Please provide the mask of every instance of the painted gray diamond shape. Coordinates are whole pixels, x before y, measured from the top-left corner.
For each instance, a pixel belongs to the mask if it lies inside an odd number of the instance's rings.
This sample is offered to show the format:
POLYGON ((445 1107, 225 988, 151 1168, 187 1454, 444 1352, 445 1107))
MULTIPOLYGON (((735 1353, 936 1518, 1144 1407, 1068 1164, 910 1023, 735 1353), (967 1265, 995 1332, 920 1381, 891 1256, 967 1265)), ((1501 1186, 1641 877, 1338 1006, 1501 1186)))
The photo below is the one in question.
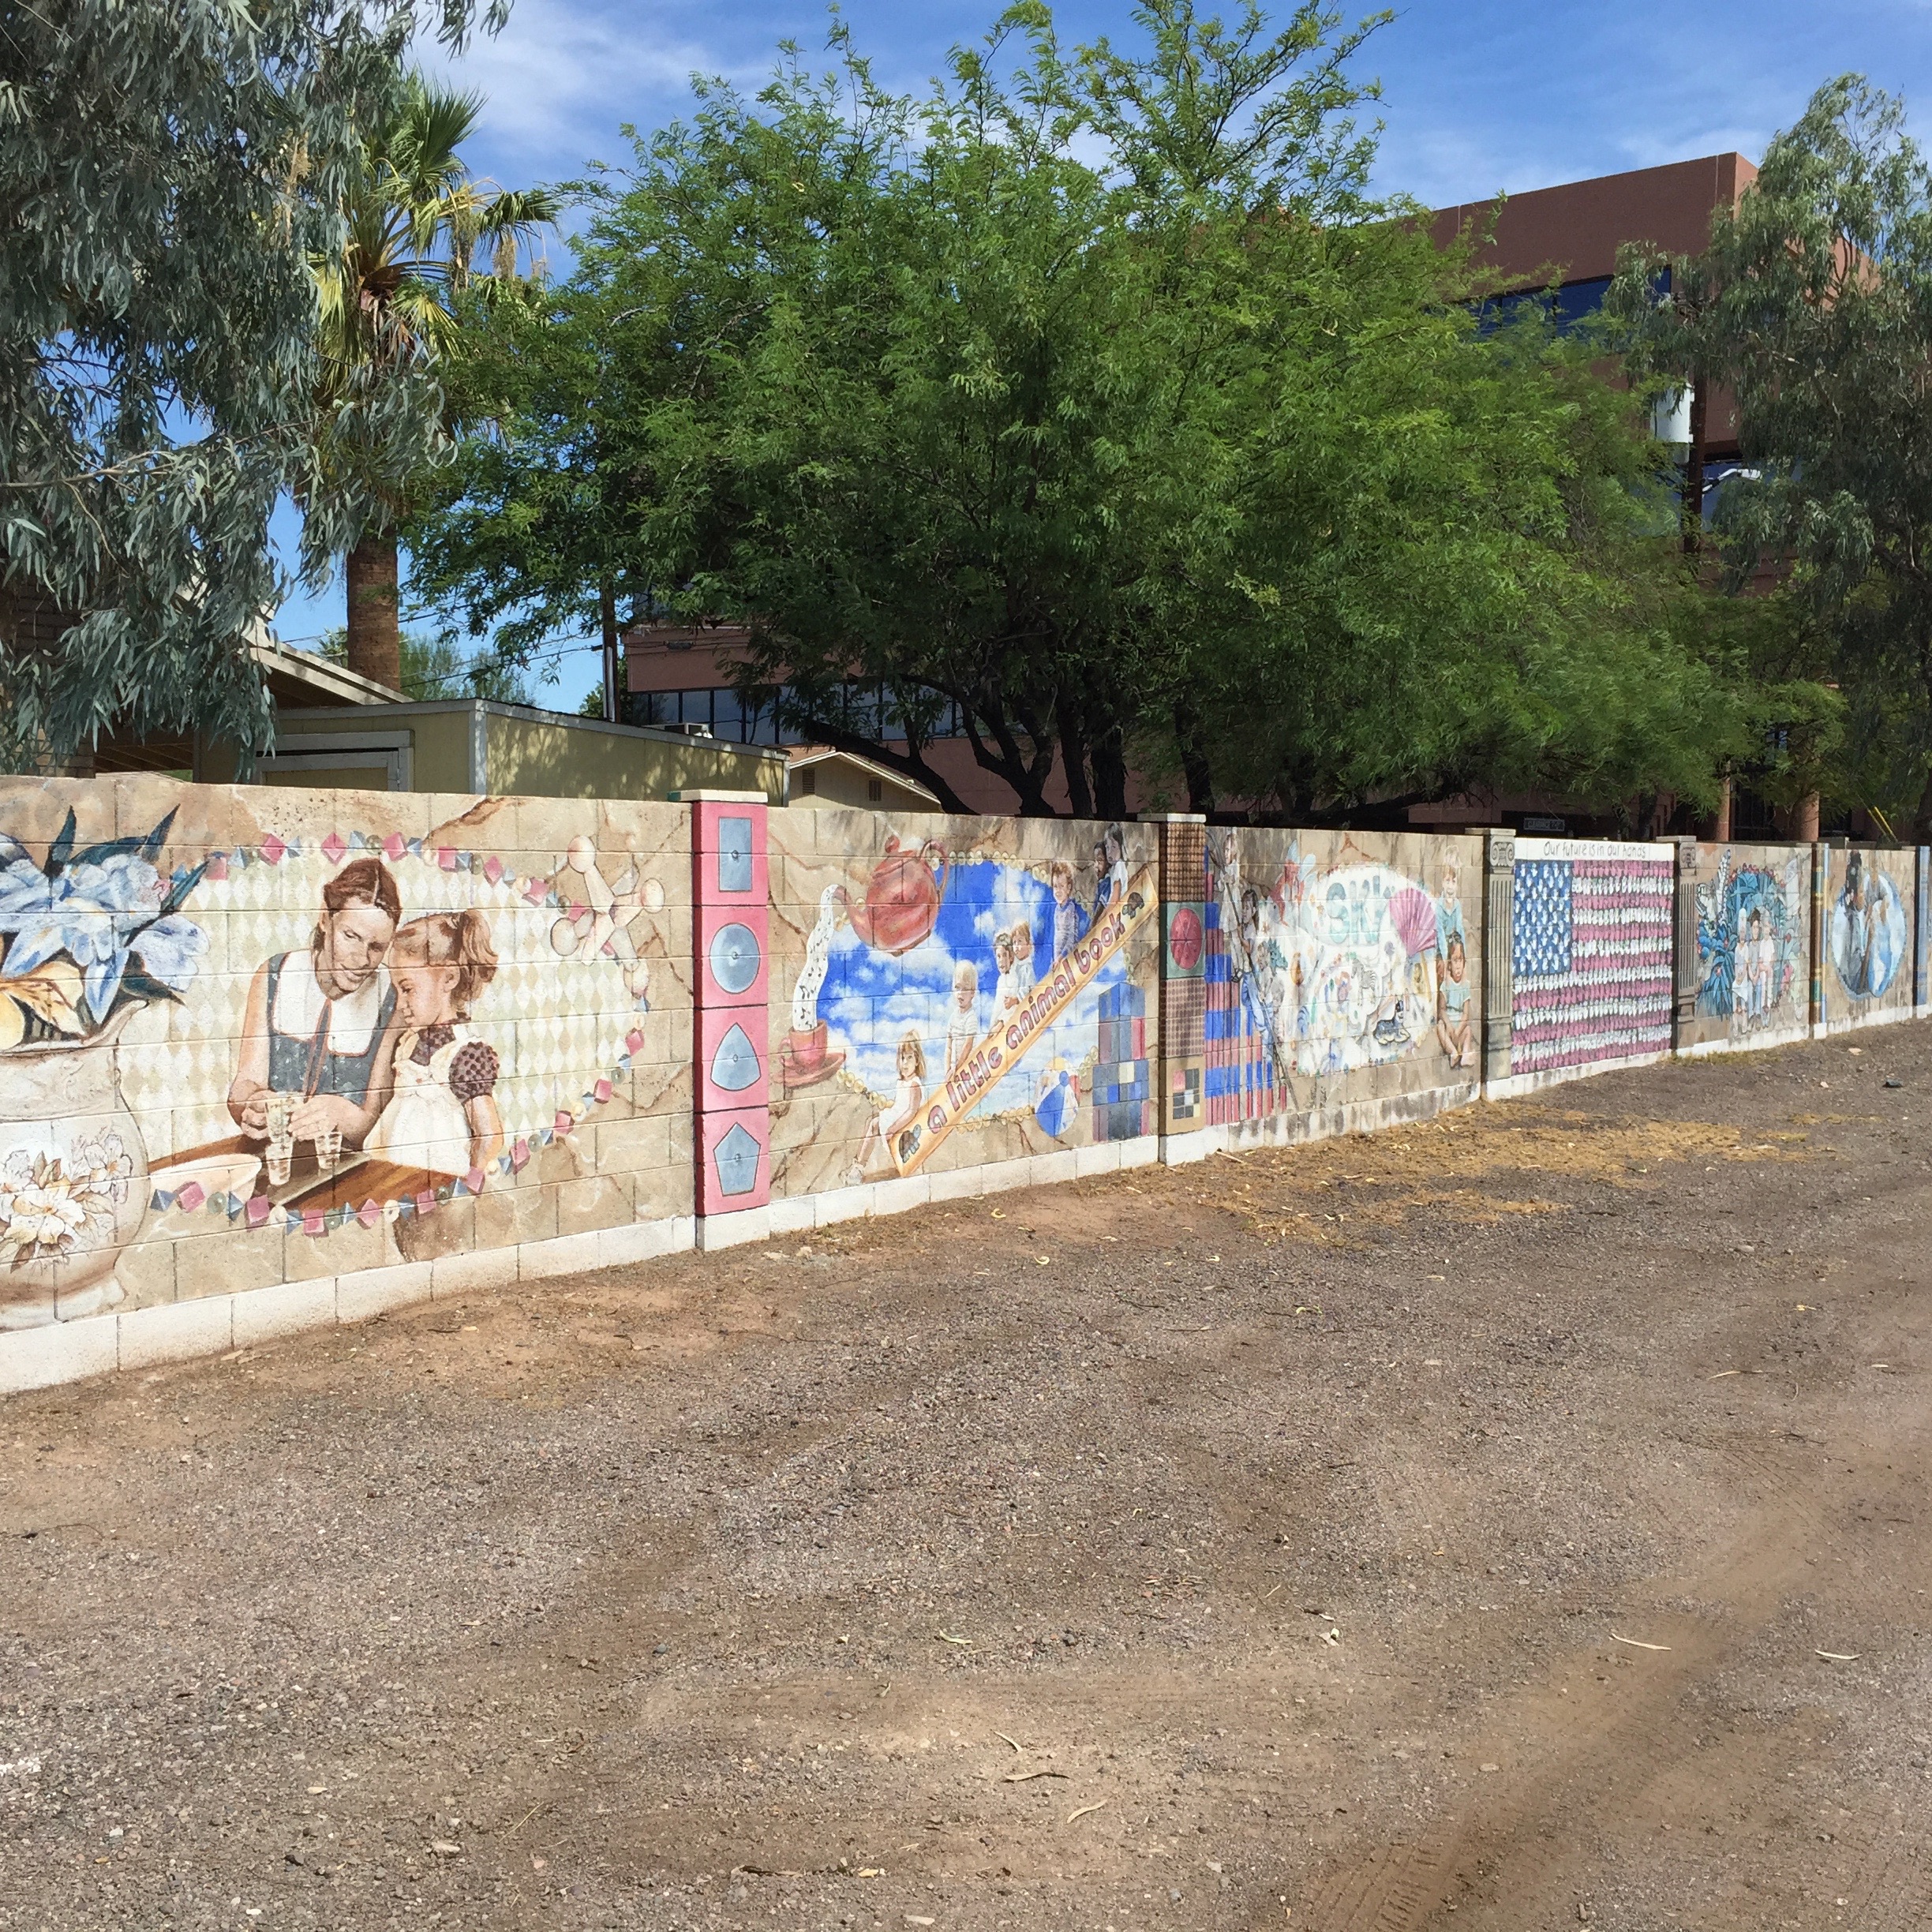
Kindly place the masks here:
POLYGON ((728 1196, 749 1193, 755 1189, 760 1149, 757 1140, 740 1124, 735 1122, 713 1151, 721 1193, 728 1196))

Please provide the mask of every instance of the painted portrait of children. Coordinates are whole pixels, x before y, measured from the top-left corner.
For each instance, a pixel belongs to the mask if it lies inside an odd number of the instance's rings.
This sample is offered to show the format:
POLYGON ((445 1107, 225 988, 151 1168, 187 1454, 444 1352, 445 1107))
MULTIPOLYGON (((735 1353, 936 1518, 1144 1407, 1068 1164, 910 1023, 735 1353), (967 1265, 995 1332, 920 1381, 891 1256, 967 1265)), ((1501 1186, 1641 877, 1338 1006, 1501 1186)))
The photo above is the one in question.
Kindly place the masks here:
POLYGON ((1023 919, 1011 927, 1012 974, 1016 1003, 1023 1005, 1031 998, 1036 984, 1033 962, 1034 941, 1031 923, 1023 919))
POLYGON ((980 1035, 978 971, 972 960, 958 960, 953 975, 952 1004, 949 1009, 946 1040, 946 1070, 949 1074, 971 1052, 980 1035))
POLYGON ((465 1175, 488 1166, 502 1153, 505 1136, 493 1092, 500 1068, 497 1053, 477 1033, 470 1020, 473 1007, 497 971, 486 917, 470 910, 425 915, 398 927, 388 958, 397 1006, 387 1103, 366 1144, 369 1151, 406 1166, 447 1175, 465 1175))
POLYGON ((1448 938, 1442 977, 1439 985, 1436 1032, 1440 1045, 1455 1067, 1475 1065, 1475 1053, 1473 1027, 1469 1009, 1470 991, 1466 944, 1460 934, 1448 938))
POLYGON ((848 1180, 855 1185, 865 1180, 867 1157, 875 1148, 889 1153, 893 1138, 912 1125, 923 1102, 927 1065, 923 1046, 916 1032, 908 1031, 901 1039, 897 1054, 897 1086, 893 1103, 867 1121, 848 1180))
POLYGON ((1075 896, 1073 866, 1065 860, 1055 860, 1050 869, 1050 882, 1053 905, 1051 921, 1050 959, 1056 962, 1072 950, 1083 935, 1085 923, 1084 913, 1075 896))

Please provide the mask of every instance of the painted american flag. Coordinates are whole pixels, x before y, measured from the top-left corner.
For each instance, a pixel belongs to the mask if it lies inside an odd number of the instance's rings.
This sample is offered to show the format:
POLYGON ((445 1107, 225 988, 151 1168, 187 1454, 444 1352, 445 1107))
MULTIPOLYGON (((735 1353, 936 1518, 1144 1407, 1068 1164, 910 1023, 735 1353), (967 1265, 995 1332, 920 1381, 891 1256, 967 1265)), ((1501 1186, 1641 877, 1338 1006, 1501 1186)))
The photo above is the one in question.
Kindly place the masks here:
POLYGON ((1670 1043, 1673 994, 1674 856, 1668 845, 1519 838, 1516 843, 1513 890, 1511 1071, 1535 1073, 1666 1051, 1670 1043))

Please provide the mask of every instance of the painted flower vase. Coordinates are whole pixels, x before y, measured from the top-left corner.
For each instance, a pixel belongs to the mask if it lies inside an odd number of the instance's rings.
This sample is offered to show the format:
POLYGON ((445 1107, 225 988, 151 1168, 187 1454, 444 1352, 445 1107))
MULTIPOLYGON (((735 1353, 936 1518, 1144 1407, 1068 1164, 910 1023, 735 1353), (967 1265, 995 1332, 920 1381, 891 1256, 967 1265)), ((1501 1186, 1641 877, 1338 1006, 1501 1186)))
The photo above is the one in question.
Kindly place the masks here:
POLYGON ((140 1224, 148 1200, 146 1156, 136 1122, 120 1091, 118 1056, 118 1024, 91 1038, 0 1050, 0 1330, 39 1326, 101 1312, 123 1298, 115 1275, 119 1258, 140 1224))

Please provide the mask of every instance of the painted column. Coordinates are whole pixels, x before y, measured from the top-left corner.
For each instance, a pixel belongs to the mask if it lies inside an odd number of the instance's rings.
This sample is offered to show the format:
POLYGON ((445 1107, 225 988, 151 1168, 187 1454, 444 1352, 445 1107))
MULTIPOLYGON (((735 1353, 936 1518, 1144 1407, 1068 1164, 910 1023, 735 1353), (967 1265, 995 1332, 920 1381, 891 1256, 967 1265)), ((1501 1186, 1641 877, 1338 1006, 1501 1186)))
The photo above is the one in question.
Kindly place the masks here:
POLYGON ((1914 938, 1914 1010, 1923 1016, 1932 1002, 1932 986, 1929 986, 1929 968, 1932 968, 1932 847, 1920 845, 1916 849, 1914 938))
POLYGON ((1812 844, 1813 861, 1810 927, 1810 1019, 1813 1036, 1822 1036, 1826 1026, 1825 965, 1829 937, 1826 915, 1830 869, 1830 847, 1822 842, 1812 844))
POLYGON ((764 1215, 733 1221, 769 1202, 771 1173, 768 1066, 769 902, 766 799, 762 793, 697 791, 680 795, 692 810, 693 852, 695 1190, 698 1245, 706 1247, 762 1237, 764 1215))
POLYGON ((1483 1083, 1485 1088, 1508 1079, 1511 1072, 1515 859, 1515 835, 1511 829, 1485 832, 1485 914, 1484 938, 1483 1083))
POLYGON ((1696 895, 1699 871, 1698 841, 1694 837, 1679 837, 1672 841, 1676 849, 1673 949, 1673 1004, 1671 1042, 1673 1051, 1682 1051, 1694 1023, 1695 1002, 1698 987, 1698 922, 1696 895))
POLYGON ((1208 1151, 1207 1143, 1190 1141, 1205 1125, 1206 820, 1204 814, 1144 814, 1142 822, 1159 823, 1162 839, 1159 870, 1162 924, 1159 1110, 1158 1127, 1164 1162, 1193 1159, 1208 1151))

